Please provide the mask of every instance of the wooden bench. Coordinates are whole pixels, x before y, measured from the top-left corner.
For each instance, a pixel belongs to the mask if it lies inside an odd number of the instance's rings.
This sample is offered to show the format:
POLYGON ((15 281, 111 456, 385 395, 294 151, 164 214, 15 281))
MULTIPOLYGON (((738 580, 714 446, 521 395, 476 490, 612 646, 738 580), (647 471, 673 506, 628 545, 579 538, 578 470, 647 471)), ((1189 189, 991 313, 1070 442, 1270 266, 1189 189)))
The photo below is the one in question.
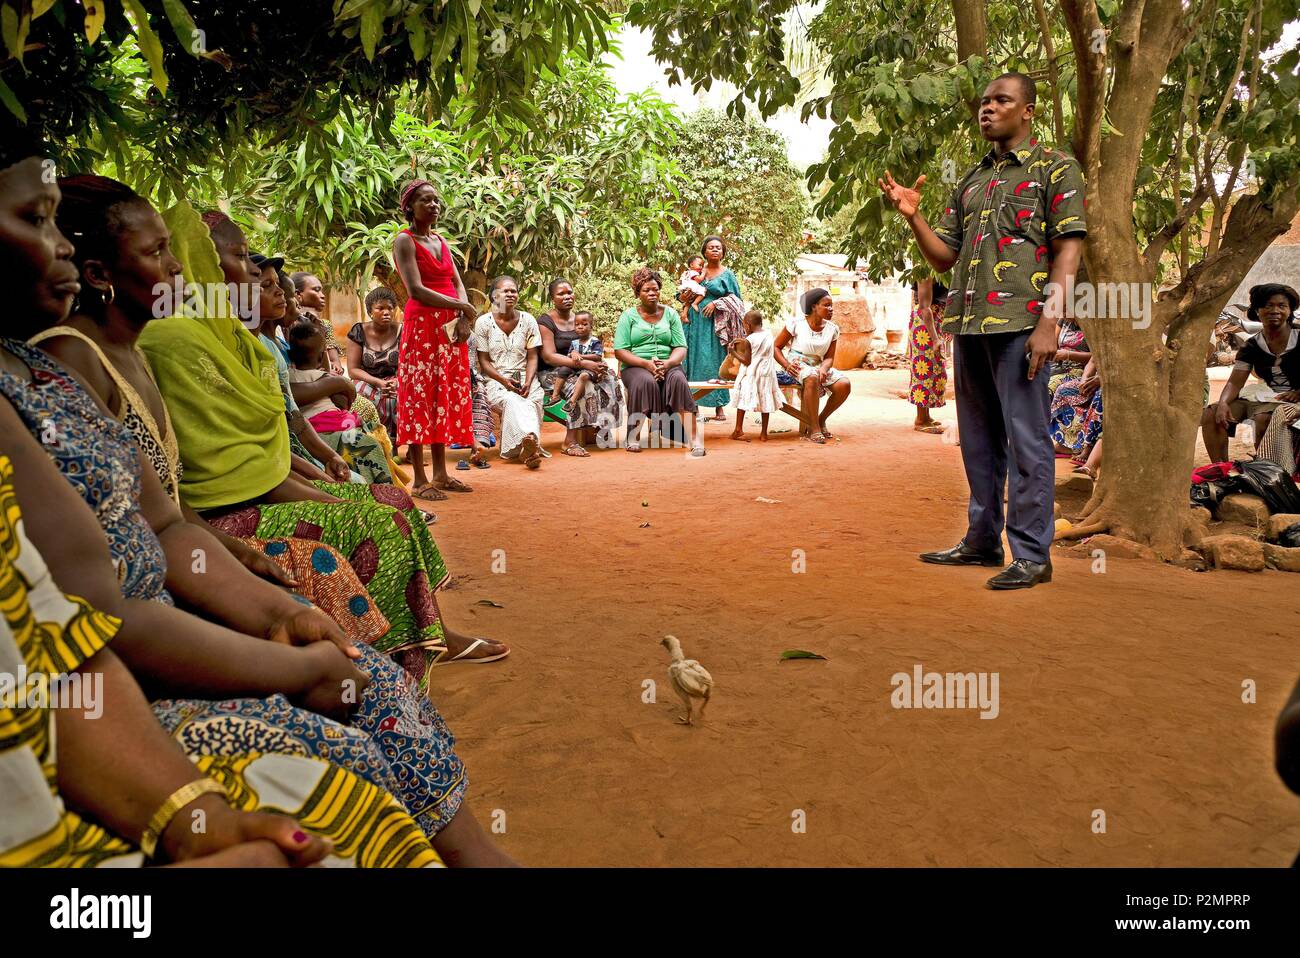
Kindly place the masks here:
MULTIPOLYGON (((800 400, 800 391, 797 386, 780 385, 781 391, 786 400, 780 410, 795 419, 805 426, 809 426, 798 404, 800 400)), ((688 383, 694 399, 698 400, 715 391, 729 389, 735 383, 714 383, 706 381, 694 381, 688 383)))

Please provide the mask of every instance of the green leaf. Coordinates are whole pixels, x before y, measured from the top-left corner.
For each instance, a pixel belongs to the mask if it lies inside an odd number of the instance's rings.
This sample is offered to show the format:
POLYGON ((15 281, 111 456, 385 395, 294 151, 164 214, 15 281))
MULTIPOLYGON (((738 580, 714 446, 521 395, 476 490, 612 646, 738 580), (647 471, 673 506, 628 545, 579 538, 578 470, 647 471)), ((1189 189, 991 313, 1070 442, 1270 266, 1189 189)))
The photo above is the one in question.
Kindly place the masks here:
POLYGON ((473 16, 470 12, 468 4, 462 3, 460 9, 464 19, 465 30, 461 61, 461 69, 462 77, 468 82, 473 78, 477 68, 478 48, 478 34, 477 25, 473 16))
POLYGON ((453 19, 448 16, 440 26, 440 33, 437 42, 430 51, 430 62, 435 68, 447 61, 454 45, 459 36, 459 27, 453 19))
POLYGON ((11 88, 5 83, 2 77, 0 77, 0 101, 21 123, 26 124, 27 120, 26 112, 11 88))
POLYGON ((361 39, 364 53, 367 59, 373 61, 378 42, 382 34, 385 10, 385 6, 377 1, 370 6, 366 7, 361 16, 361 39))
POLYGON ((786 650, 781 653, 781 660, 804 659, 810 659, 825 660, 826 657, 816 653, 804 650, 786 650))
POLYGON ((162 0, 163 9, 169 22, 182 47, 194 55, 198 55, 197 43, 199 32, 194 21, 181 0, 162 0))
POLYGON ((418 62, 423 59, 428 50, 428 34, 422 19, 413 13, 406 18, 405 25, 411 47, 413 59, 418 62))
POLYGON ((21 63, 31 20, 31 12, 22 13, 6 3, 0 10, 0 30, 6 47, 14 58, 21 63))
POLYGON ((138 45, 150 68, 153 85, 165 96, 168 85, 168 79, 163 64, 163 51, 161 43, 153 30, 147 15, 140 0, 123 0, 123 4, 132 14, 135 22, 138 45))

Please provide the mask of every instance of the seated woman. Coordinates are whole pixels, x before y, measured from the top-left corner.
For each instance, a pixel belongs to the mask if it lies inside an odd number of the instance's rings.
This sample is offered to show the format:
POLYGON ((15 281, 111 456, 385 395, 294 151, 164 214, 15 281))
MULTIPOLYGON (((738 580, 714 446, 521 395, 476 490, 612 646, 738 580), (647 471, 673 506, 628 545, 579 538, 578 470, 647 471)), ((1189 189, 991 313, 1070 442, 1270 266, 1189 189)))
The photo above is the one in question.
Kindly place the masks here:
POLYGON ((537 318, 541 340, 538 379, 544 391, 552 390, 558 379, 562 379, 562 398, 572 399, 577 388, 577 373, 588 372, 592 381, 566 415, 566 433, 563 449, 565 456, 587 457, 586 445, 598 442, 600 430, 609 435, 622 418, 622 401, 618 385, 606 364, 592 356, 571 354, 571 346, 579 339, 573 286, 566 278, 556 278, 547 286, 553 308, 537 318))
POLYGON ((303 271, 292 272, 289 277, 295 288, 300 316, 318 325, 326 339, 326 351, 328 362, 327 372, 340 376, 345 373, 342 365, 343 355, 336 340, 331 325, 322 318, 326 305, 323 283, 315 274, 303 271))
MULTIPOLYGON (((170 280, 157 258, 119 257, 143 239, 137 234, 148 226, 170 235, 147 202, 119 183, 112 190, 79 207, 85 214, 79 232, 107 236, 108 267, 93 280, 105 290, 116 281, 116 289, 134 294, 114 296, 114 308, 125 315, 124 325, 132 327, 159 380, 134 383, 149 404, 165 405, 171 418, 167 424, 154 416, 154 426, 175 430, 173 444, 157 436, 157 446, 174 452, 159 474, 164 486, 226 534, 268 540, 291 536, 327 544, 343 553, 392 627, 374 646, 391 655, 425 686, 431 666, 452 661, 488 662, 503 658, 510 650, 500 643, 470 637, 444 627, 433 592, 447 580, 447 571, 422 519, 406 494, 390 486, 304 482, 290 472, 284 398, 273 357, 234 320, 217 316, 153 319, 153 284, 170 280)), ((257 286, 260 273, 250 260, 241 232, 227 220, 217 230, 221 253, 219 262, 205 227, 187 207, 179 207, 182 237, 199 269, 219 267, 214 279, 257 286)))
POLYGON ((541 340, 536 320, 529 313, 517 310, 518 292, 516 281, 511 276, 499 276, 492 282, 489 292, 492 311, 476 319, 473 336, 489 405, 501 418, 501 459, 508 461, 521 461, 529 470, 537 470, 543 457, 540 442, 543 393, 537 380, 538 356, 541 340))
POLYGON ((357 393, 373 402, 382 423, 390 435, 396 434, 399 345, 401 326, 395 320, 397 301, 395 294, 385 287, 379 287, 367 293, 364 303, 368 320, 353 324, 347 335, 347 372, 355 383, 357 393))
POLYGON ((697 408, 683 367, 687 354, 686 339, 678 312, 660 303, 661 275, 648 268, 640 268, 632 275, 631 287, 639 303, 621 313, 614 335, 615 355, 622 365, 621 376, 627 396, 628 417, 627 432, 627 451, 635 453, 641 452, 639 436, 642 425, 648 420, 661 424, 674 413, 680 417, 685 437, 693 456, 706 455, 696 418, 697 408))
POLYGON ((831 321, 833 314, 833 300, 827 290, 819 288, 807 291, 800 300, 803 316, 789 319, 778 335, 774 344, 776 361, 801 389, 801 412, 805 421, 801 428, 801 438, 821 445, 833 437, 826 425, 829 416, 847 400, 851 389, 849 380, 833 366, 839 333, 837 325, 831 321), (819 414, 819 399, 825 396, 831 397, 819 414), (793 359, 785 355, 786 347, 790 349, 793 359), (810 427, 813 422, 817 423, 817 429, 810 427))
POLYGON ((1251 287, 1247 318, 1264 326, 1237 351, 1232 372, 1216 404, 1206 407, 1202 419, 1203 440, 1212 462, 1226 461, 1228 457, 1228 438, 1238 423, 1252 419, 1257 442, 1265 436, 1274 411, 1279 404, 1300 402, 1300 334, 1292 324, 1293 316, 1300 307, 1300 294, 1289 285, 1270 283, 1251 287), (1241 395, 1252 372, 1262 381, 1262 387, 1249 398, 1241 395))
POLYGON ((1100 382, 1090 349, 1080 326, 1073 319, 1065 318, 1059 324, 1058 349, 1052 362, 1048 387, 1051 398, 1051 432, 1057 455, 1070 457, 1082 470, 1086 468, 1089 455, 1100 437, 1102 417, 1100 382))
POLYGON ((197 867, 257 867, 313 864, 331 856, 368 867, 430 867, 439 863, 425 836, 389 794, 320 759, 274 751, 233 756, 196 756, 192 762, 159 725, 134 678, 107 645, 118 633, 120 622, 59 589, 39 553, 25 535, 9 459, 0 456, 0 538, 9 545, 0 554, 0 590, 7 598, 0 622, 0 661, 24 663, 30 675, 58 676, 68 689, 97 685, 95 708, 50 707, 48 700, 19 709, 0 702, 0 766, 29 770, 30 780, 9 774, 0 783, 0 799, 8 825, 0 839, 0 867, 119 867, 164 862, 197 867), (276 803, 298 819, 258 812, 257 783, 272 775, 280 787, 276 803), (354 818, 332 814, 334 798, 361 812, 354 818), (205 815, 206 829, 190 828, 195 811, 205 815))
POLYGON ((357 430, 347 433, 337 432, 325 437, 312 427, 298 409, 299 397, 306 403, 322 398, 321 392, 330 388, 344 388, 352 399, 356 395, 348 379, 332 376, 322 383, 305 384, 297 392, 291 388, 287 358, 287 332, 281 328, 288 308, 279 273, 283 266, 282 258, 251 254, 250 259, 259 267, 260 313, 261 321, 259 337, 275 361, 282 391, 284 395, 291 437, 291 448, 310 463, 329 472, 341 481, 390 483, 391 479, 383 452, 375 440, 357 430), (337 465, 340 460, 347 469, 349 478, 343 480, 337 465), (277 338, 277 332, 284 334, 285 338, 277 338))
MULTIPOLYGON (((236 756, 270 747, 334 760, 400 798, 429 834, 455 855, 500 860, 471 817, 459 817, 465 776, 440 718, 427 700, 415 696, 401 672, 385 658, 355 645, 324 615, 247 573, 205 532, 182 519, 124 425, 109 417, 80 381, 42 352, 16 339, 4 339, 0 359, 0 454, 12 461, 18 503, 40 501, 42 509, 28 510, 24 528, 59 582, 76 581, 79 593, 122 622, 113 647, 155 695, 199 695, 203 700, 157 702, 154 711, 186 748, 196 754, 236 756), (173 608, 172 591, 186 604, 226 623, 215 625, 173 608), (355 711, 355 728, 323 717, 346 718, 355 711), (58 443, 39 442, 54 434, 58 443)), ((160 222, 135 224, 131 239, 110 262, 85 262, 83 277, 94 281, 85 293, 79 288, 69 246, 53 224, 59 194, 35 165, 5 185, 0 221, 20 221, 20 210, 47 208, 46 222, 0 238, 5 285, 28 326, 10 329, 23 334, 62 320, 75 294, 113 306, 122 298, 151 295, 160 273, 173 263, 160 222)), ((78 233, 93 248, 96 237, 78 233)))
MULTIPOLYGON (((412 488, 410 472, 396 462, 389 432, 382 423, 378 412, 371 400, 361 395, 355 395, 350 410, 358 417, 360 430, 373 441, 383 458, 386 469, 392 483, 407 492, 412 488)), ((279 273, 280 286, 285 295, 286 311, 280 325, 281 337, 275 341, 286 361, 288 359, 287 344, 288 331, 301 321, 314 324, 321 333, 327 344, 333 340, 328 323, 314 320, 299 308, 297 288, 282 269, 279 273)), ((324 374, 344 383, 350 383, 350 377, 333 373, 327 345, 326 355, 321 357, 321 369, 324 374)))
POLYGON ((1096 479, 1101 457, 1103 410, 1102 391, 1095 358, 1085 353, 1088 357, 1081 374, 1062 379, 1054 374, 1055 388, 1052 392, 1050 434, 1058 450, 1075 454, 1072 460, 1077 466, 1076 471, 1096 479))

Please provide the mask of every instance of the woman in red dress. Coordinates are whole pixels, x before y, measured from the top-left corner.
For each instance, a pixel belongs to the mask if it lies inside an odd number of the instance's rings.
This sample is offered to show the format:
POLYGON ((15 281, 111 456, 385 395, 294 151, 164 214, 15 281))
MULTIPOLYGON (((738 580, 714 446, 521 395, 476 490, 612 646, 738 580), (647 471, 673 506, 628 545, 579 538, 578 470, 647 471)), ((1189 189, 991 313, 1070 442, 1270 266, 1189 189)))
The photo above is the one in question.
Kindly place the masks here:
POLYGON ((437 500, 447 499, 446 491, 471 492, 469 486, 447 474, 444 446, 449 443, 473 444, 468 338, 478 311, 467 301, 465 288, 445 241, 433 229, 443 207, 433 184, 418 178, 402 188, 400 207, 410 225, 395 239, 394 262, 409 294, 400 338, 397 428, 396 444, 409 443, 408 457, 414 474, 414 497, 437 500), (425 474, 423 445, 431 445, 432 481, 425 474), (458 319, 454 343, 444 326, 458 319))

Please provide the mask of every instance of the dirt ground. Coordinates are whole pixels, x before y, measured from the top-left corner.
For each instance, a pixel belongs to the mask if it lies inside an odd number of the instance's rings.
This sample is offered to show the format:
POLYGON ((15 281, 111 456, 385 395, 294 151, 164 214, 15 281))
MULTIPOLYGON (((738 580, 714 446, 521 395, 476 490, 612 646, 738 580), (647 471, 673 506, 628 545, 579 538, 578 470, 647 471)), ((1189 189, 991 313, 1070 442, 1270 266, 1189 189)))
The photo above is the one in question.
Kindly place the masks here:
MULTIPOLYGON (((1101 574, 1087 560, 1059 556, 1052 585, 999 594, 981 587, 990 571, 919 564, 917 552, 953 545, 964 531, 966 489, 958 449, 910 429, 912 408, 893 394, 907 384, 905 371, 856 372, 850 401, 831 424, 841 441, 817 448, 784 431, 766 444, 728 442, 731 424, 707 426, 705 459, 692 459, 675 450, 597 452, 587 461, 560 457, 558 430, 545 436, 553 457, 536 474, 494 459, 492 470, 467 474, 476 491, 439 504, 435 533, 456 579, 439 601, 456 626, 510 642, 515 650, 502 664, 442 668, 431 693, 453 728, 470 771, 470 803, 480 820, 505 826, 500 843, 525 864, 606 866, 929 865, 1281 866, 1300 850, 1300 804, 1273 772, 1272 726, 1299 673, 1300 578, 1283 573, 1192 572, 1145 561, 1111 559, 1101 574), (891 675, 924 671, 999 673, 999 715, 983 721, 976 710, 892 709, 891 675), (680 707, 667 682, 666 632, 712 672, 717 689, 700 728, 675 724, 680 707), (818 651, 827 661, 780 661, 783 649, 818 651), (647 678, 657 683, 657 702, 642 702, 647 678), (1258 689, 1254 705, 1242 702, 1246 679, 1258 689), (505 572, 493 572, 494 550, 504 550, 505 572), (795 549, 806 555, 806 572, 794 573, 795 549)), ((776 414, 772 428, 789 429, 794 421, 776 414)))

